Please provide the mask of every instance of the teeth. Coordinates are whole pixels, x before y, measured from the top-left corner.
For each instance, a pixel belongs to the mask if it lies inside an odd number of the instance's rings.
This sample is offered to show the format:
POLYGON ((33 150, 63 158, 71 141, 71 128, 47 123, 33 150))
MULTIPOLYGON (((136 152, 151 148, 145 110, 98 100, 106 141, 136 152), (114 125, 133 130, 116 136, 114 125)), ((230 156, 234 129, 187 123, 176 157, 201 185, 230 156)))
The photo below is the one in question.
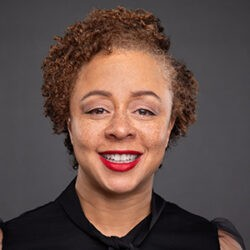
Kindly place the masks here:
POLYGON ((112 162, 123 163, 128 163, 134 161, 138 156, 139 155, 131 154, 103 154, 102 156, 106 159, 112 162))

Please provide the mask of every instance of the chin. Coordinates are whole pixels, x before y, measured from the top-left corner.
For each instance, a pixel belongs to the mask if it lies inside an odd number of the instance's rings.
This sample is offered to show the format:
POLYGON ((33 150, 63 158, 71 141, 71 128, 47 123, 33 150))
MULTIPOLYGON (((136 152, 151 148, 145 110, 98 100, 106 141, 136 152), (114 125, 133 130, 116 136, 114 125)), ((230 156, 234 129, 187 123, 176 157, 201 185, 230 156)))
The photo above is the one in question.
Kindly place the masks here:
MULTIPOLYGON (((131 181, 131 179, 125 180, 117 178, 113 180, 110 180, 107 184, 106 182, 105 189, 111 194, 124 195, 128 195, 133 193, 137 193, 140 189, 145 190, 145 182, 144 185, 138 181, 131 181)), ((150 183, 147 184, 150 185, 150 183)))
POLYGON ((101 189, 108 194, 124 194, 129 193, 134 190, 136 185, 132 185, 131 181, 129 184, 129 180, 125 180, 122 178, 113 178, 107 180, 107 179, 102 182, 101 189))

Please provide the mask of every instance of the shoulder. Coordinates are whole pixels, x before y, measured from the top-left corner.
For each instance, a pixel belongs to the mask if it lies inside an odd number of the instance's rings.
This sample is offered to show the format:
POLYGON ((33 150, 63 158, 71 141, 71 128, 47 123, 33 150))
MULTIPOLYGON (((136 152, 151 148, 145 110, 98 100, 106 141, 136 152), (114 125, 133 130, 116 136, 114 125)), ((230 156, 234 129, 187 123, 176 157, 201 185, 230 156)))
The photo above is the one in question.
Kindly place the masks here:
POLYGON ((181 222, 181 228, 185 227, 189 227, 193 229, 193 230, 197 229, 201 230, 203 228, 208 230, 209 229, 215 232, 216 228, 210 221, 203 217, 190 212, 175 204, 170 202, 166 201, 166 203, 164 211, 164 217, 173 221, 173 224, 180 225, 181 222))
POLYGON ((161 220, 166 223, 171 224, 175 231, 176 232, 180 230, 183 232, 192 232, 192 235, 200 235, 197 237, 201 237, 201 234, 206 237, 209 235, 210 239, 213 239, 214 243, 219 245, 219 249, 226 250, 240 250, 245 249, 243 241, 239 234, 236 234, 234 227, 230 221, 223 219, 223 222, 227 221, 227 224, 230 223, 230 230, 228 230, 229 226, 223 226, 221 231, 217 229, 220 228, 219 223, 214 223, 219 221, 218 219, 211 222, 205 218, 198 215, 192 213, 184 209, 173 203, 165 201, 165 207, 161 216, 161 220), (237 235, 240 237, 241 241, 237 238, 236 241, 233 235, 237 235), (237 243, 240 242, 241 244, 237 243))
POLYGON ((4 237, 3 241, 3 245, 9 246, 10 245, 16 245, 20 244, 20 248, 24 242, 30 242, 32 238, 35 241, 43 235, 45 238, 51 236, 57 232, 62 228, 62 224, 65 219, 65 216, 63 211, 60 207, 56 202, 51 202, 49 203, 24 213, 16 218, 15 218, 4 223, 3 230, 4 237))
POLYGON ((216 227, 215 225, 205 218, 190 212, 183 208, 172 202, 167 201, 164 199, 159 195, 155 193, 154 192, 153 196, 155 207, 162 207, 162 210, 161 215, 159 219, 160 221, 165 222, 174 227, 178 227, 183 228, 188 227, 193 228, 205 226, 203 227, 211 227, 213 230, 217 228, 216 227))
POLYGON ((25 225, 27 226, 28 225, 32 226, 37 225, 37 223, 42 224, 46 223, 50 221, 57 215, 60 210, 58 206, 55 202, 51 202, 44 205, 26 212, 17 217, 6 222, 4 226, 5 229, 9 229, 14 228, 21 227, 25 225))
POLYGON ((210 250, 214 249, 216 250, 220 249, 217 230, 216 226, 206 219, 198 215, 192 213, 171 202, 165 201, 165 205, 160 217, 158 221, 155 226, 155 234, 160 235, 162 239, 171 239, 178 248, 197 249, 210 250))

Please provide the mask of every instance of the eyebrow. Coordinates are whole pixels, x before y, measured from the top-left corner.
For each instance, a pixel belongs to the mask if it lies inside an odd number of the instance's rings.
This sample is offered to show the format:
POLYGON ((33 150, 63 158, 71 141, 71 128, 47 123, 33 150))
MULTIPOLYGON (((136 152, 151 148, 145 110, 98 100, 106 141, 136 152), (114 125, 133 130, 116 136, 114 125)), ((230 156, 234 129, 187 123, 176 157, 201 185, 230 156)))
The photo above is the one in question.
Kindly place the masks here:
MULTIPOLYGON (((88 98, 88 97, 97 95, 99 96, 110 97, 113 95, 109 92, 104 90, 93 90, 84 95, 81 99, 81 101, 82 101, 88 98)), ((152 96, 161 101, 161 99, 157 94, 152 91, 146 90, 141 90, 139 91, 131 92, 131 96, 134 97, 148 96, 152 96)))
POLYGON ((132 92, 132 97, 136 97, 147 96, 152 96, 156 98, 160 101, 161 101, 161 99, 157 94, 152 91, 146 90, 139 90, 141 91, 132 92))
POLYGON ((81 101, 82 101, 91 96, 99 95, 100 96, 110 97, 111 95, 111 93, 107 91, 103 90, 93 90, 95 91, 91 91, 84 95, 81 99, 81 101))

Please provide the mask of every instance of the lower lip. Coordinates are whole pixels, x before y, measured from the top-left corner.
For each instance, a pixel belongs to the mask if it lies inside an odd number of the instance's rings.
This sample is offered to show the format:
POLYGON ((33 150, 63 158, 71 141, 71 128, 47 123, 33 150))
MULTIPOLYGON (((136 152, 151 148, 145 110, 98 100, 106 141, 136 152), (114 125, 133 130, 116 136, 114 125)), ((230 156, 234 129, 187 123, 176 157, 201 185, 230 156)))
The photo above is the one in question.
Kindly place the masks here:
POLYGON ((100 156, 100 158, 102 162, 108 169, 118 172, 125 172, 130 170, 134 168, 140 160, 140 156, 133 161, 128 163, 117 163, 111 162, 104 158, 105 157, 100 156))

